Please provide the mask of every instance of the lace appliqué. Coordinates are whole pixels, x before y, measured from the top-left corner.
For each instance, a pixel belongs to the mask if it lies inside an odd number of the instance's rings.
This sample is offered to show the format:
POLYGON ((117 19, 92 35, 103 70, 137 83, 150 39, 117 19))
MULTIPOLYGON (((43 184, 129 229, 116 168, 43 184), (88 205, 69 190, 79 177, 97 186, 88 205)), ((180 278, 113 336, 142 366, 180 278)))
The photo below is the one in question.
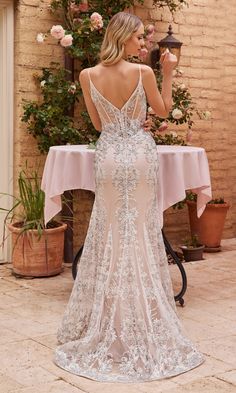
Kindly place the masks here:
POLYGON ((96 147, 95 160, 96 195, 83 253, 78 269, 77 277, 58 334, 60 344, 55 354, 55 364, 73 373, 99 381, 122 382, 148 381, 173 376, 191 369, 203 362, 203 357, 185 336, 176 312, 174 297, 161 231, 158 214, 157 190, 158 158, 155 142, 150 135, 141 128, 146 116, 146 100, 140 74, 139 83, 130 98, 120 110, 103 97, 91 82, 91 96, 101 119, 103 129, 96 147))

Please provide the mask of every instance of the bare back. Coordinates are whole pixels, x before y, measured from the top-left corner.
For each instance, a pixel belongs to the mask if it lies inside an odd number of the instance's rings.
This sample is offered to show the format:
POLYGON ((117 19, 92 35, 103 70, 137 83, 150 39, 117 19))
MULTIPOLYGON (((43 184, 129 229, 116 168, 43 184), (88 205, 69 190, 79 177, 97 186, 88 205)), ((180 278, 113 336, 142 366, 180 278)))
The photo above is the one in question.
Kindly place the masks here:
POLYGON ((105 66, 102 64, 98 64, 97 66, 81 71, 80 76, 80 81, 87 109, 94 126, 97 130, 101 131, 102 127, 102 123, 96 106, 93 99, 91 97, 91 82, 95 89, 109 102, 117 109, 121 109, 130 98, 137 87, 141 76, 142 85, 143 91, 149 104, 160 117, 165 117, 167 114, 160 94, 157 85, 154 74, 151 68, 145 65, 134 64, 126 61, 121 61, 116 64, 111 66, 105 66))
POLYGON ((89 70, 91 79, 93 83, 99 92, 109 101, 116 107, 121 109, 128 100, 134 91, 137 86, 139 79, 139 65, 126 62, 111 66, 104 66, 100 64, 94 67, 89 70))

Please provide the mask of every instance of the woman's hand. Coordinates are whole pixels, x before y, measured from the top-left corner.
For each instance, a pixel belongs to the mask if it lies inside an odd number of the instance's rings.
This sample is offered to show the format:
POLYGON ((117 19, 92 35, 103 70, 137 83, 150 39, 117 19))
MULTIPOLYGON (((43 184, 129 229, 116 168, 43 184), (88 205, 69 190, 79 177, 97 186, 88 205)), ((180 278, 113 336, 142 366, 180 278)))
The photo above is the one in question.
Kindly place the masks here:
POLYGON ((160 63, 162 67, 163 74, 167 74, 171 73, 176 66, 177 64, 177 57, 169 51, 168 47, 163 54, 162 54, 160 59, 160 63))
POLYGON ((147 118, 143 124, 143 127, 144 131, 149 132, 151 129, 152 124, 152 120, 153 119, 149 118, 148 119, 147 118))

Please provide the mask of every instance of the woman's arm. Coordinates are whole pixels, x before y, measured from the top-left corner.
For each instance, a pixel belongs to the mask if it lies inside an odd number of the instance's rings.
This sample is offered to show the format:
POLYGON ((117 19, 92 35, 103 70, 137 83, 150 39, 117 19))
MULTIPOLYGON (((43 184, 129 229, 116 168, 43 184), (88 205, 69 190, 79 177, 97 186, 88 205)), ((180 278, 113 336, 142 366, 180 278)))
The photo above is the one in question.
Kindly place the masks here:
POLYGON ((177 62, 176 56, 172 55, 170 52, 166 52, 166 53, 162 55, 161 62, 163 75, 162 88, 162 93, 160 94, 157 84, 155 75, 153 71, 150 67, 146 66, 142 66, 143 78, 143 84, 146 94, 148 102, 158 117, 164 118, 168 117, 170 111, 172 107, 172 88, 173 70, 177 62))
POLYGON ((79 79, 82 90, 85 103, 88 113, 92 122, 94 126, 97 131, 101 131, 102 127, 100 118, 96 108, 91 98, 90 91, 90 86, 88 73, 88 69, 85 69, 80 72, 79 79))

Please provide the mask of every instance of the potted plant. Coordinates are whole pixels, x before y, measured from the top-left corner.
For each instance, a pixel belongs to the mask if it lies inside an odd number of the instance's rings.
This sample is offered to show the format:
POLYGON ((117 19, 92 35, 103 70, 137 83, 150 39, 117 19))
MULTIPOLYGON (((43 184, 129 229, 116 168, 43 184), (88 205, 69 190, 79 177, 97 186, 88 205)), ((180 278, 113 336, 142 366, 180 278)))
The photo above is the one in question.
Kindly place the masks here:
POLYGON ((200 242, 205 245, 205 252, 216 252, 221 250, 221 241, 227 212, 229 208, 229 204, 222 197, 214 199, 208 202, 204 211, 200 218, 197 217, 197 202, 196 204, 197 195, 193 193, 187 193, 186 201, 188 208, 191 233, 197 235, 200 242))
POLYGON ((194 234, 195 235, 191 235, 190 238, 185 239, 184 245, 180 246, 181 249, 184 257, 185 262, 192 261, 203 260, 203 255, 204 245, 200 243, 199 244, 198 236, 194 234))
POLYGON ((40 187, 40 180, 36 170, 29 174, 25 170, 21 170, 19 174, 18 181, 19 196, 12 196, 14 201, 12 208, 8 209, 0 208, 1 210, 6 212, 4 223, 3 245, 6 238, 5 233, 6 225, 12 236, 12 242, 13 248, 12 253, 13 273, 18 276, 39 277, 50 276, 59 274, 62 270, 64 243, 64 233, 66 228, 66 224, 55 221, 50 221, 46 226, 44 220, 44 204, 45 196, 40 187))

